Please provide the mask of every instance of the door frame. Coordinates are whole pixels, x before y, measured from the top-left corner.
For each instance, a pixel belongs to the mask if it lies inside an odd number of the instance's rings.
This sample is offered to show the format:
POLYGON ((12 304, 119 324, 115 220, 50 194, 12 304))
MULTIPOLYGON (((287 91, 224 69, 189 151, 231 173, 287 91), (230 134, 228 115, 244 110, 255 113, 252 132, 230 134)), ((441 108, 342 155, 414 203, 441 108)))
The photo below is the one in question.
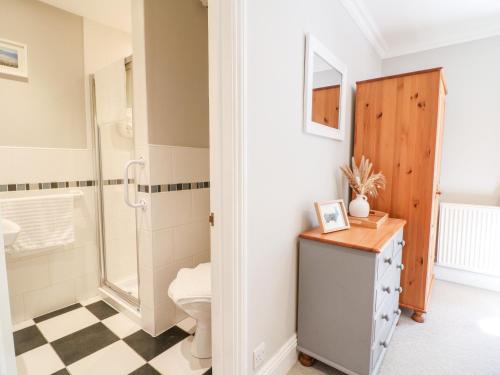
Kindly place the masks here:
POLYGON ((247 198, 246 194, 247 172, 246 145, 247 141, 246 118, 246 0, 210 0, 208 5, 209 45, 209 97, 210 119, 210 165, 211 187, 210 204, 214 217, 214 224, 211 228, 212 289, 212 364, 214 373, 220 375, 247 374, 247 277, 246 270, 247 248, 246 234, 247 198))

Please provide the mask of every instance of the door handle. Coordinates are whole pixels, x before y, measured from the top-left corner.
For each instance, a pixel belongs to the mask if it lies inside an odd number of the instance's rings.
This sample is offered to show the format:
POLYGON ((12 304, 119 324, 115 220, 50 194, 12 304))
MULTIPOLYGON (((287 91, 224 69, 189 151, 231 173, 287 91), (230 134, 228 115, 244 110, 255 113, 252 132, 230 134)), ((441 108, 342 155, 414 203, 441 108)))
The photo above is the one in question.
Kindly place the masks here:
POLYGON ((135 164, 139 165, 143 167, 145 166, 145 161, 143 157, 138 158, 140 159, 130 160, 125 164, 124 171, 124 200, 127 205, 133 208, 140 208, 145 209, 146 207, 146 201, 142 199, 137 202, 138 203, 132 202, 130 200, 129 195, 129 191, 128 174, 130 166, 134 165, 135 164))

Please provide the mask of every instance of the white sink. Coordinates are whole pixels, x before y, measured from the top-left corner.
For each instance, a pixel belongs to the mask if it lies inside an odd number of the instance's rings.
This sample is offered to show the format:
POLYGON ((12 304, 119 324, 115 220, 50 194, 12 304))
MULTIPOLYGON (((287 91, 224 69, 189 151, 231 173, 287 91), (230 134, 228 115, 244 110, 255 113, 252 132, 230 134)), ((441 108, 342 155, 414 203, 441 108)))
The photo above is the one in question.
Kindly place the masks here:
POLYGON ((15 241, 21 229, 19 225, 11 221, 4 218, 2 218, 1 221, 4 239, 4 243, 5 247, 12 245, 15 241))

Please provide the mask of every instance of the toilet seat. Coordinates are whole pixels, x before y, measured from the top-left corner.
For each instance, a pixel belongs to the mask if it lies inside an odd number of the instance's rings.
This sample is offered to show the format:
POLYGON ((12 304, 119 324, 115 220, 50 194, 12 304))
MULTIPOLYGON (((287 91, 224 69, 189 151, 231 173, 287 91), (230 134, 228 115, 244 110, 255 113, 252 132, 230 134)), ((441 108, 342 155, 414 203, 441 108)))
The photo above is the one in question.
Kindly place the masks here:
POLYGON ((176 278, 170 285, 168 292, 169 297, 177 304, 181 305, 186 303, 201 302, 211 302, 211 263, 203 263, 194 268, 186 268, 179 270, 176 278))

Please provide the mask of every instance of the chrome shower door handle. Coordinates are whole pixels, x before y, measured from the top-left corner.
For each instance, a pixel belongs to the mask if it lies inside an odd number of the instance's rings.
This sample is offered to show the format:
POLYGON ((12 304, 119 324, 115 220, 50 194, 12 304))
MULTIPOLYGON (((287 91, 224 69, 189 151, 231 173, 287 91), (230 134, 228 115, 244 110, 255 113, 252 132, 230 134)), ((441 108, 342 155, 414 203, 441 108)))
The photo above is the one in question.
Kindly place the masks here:
POLYGON ((146 208, 146 204, 145 200, 139 200, 139 202, 135 203, 131 202, 129 196, 129 183, 128 174, 130 166, 134 165, 135 164, 139 165, 143 167, 145 166, 145 161, 143 157, 138 158, 140 159, 130 160, 125 164, 124 171, 124 200, 127 205, 133 208, 140 208, 144 209, 146 208))

